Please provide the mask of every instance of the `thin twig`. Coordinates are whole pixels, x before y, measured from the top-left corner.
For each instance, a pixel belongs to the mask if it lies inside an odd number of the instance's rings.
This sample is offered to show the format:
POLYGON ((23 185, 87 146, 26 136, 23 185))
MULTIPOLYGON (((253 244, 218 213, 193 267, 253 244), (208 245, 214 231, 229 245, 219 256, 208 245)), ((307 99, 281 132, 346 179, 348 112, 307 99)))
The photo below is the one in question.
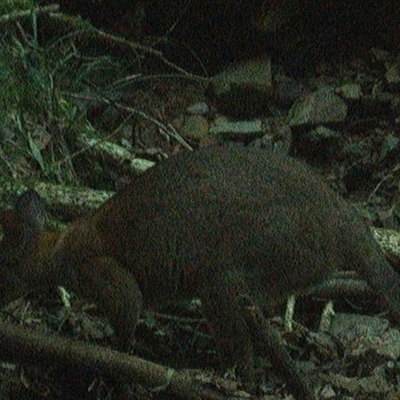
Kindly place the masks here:
POLYGON ((11 21, 18 20, 22 18, 31 16, 32 14, 33 13, 37 15, 50 13, 59 11, 59 5, 57 4, 52 4, 47 6, 41 7, 36 7, 31 9, 25 10, 20 10, 16 11, 6 14, 0 16, 0 23, 6 23, 11 21))

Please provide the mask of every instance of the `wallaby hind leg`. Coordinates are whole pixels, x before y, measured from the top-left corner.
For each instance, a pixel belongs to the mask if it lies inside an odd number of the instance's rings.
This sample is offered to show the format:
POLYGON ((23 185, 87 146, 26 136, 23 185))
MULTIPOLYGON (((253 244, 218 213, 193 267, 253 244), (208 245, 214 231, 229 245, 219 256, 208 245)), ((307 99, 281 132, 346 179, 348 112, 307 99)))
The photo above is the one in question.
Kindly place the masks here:
POLYGON ((245 318, 252 333, 254 342, 259 344, 256 349, 261 355, 267 357, 271 362, 275 370, 280 374, 287 384, 292 394, 298 399, 311 400, 315 399, 311 385, 307 377, 300 370, 287 351, 283 340, 278 331, 269 327, 265 317, 260 308, 257 304, 248 304, 243 310, 245 318))
POLYGON ((217 274, 214 269, 214 275, 207 289, 207 297, 203 298, 205 308, 208 316, 213 324, 223 360, 232 366, 236 365, 239 374, 245 387, 250 389, 255 387, 256 379, 254 368, 254 359, 256 347, 256 342, 262 342, 263 346, 261 354, 269 358, 276 369, 287 382, 290 390, 298 400, 314 400, 314 396, 309 382, 296 366, 286 350, 282 339, 276 330, 268 330, 265 319, 260 308, 253 299, 244 277, 238 271, 230 270, 217 274))

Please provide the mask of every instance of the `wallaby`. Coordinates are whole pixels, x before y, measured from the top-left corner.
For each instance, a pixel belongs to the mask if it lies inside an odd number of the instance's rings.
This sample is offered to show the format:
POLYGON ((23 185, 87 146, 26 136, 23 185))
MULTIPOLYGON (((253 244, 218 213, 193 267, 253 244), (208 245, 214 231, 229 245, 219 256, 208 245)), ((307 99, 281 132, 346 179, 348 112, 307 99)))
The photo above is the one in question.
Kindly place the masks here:
MULTIPOLYGON (((0 218, 5 235, 0 245, 0 306, 26 293, 57 285, 63 285, 80 294, 92 298, 111 321, 123 347, 129 346, 142 305, 152 307, 178 299, 200 297, 205 312, 214 327, 222 359, 229 365, 235 365, 245 384, 251 383, 255 345, 251 327, 245 315, 249 303, 265 309, 292 294, 303 292, 312 286, 325 280, 337 269, 357 270, 384 301, 396 321, 400 321, 400 278, 385 259, 369 230, 349 205, 330 190, 317 175, 301 162, 254 148, 205 148, 193 153, 183 152, 164 161, 135 179, 127 189, 117 194, 97 210, 77 221, 62 233, 45 232, 43 228, 45 212, 41 199, 33 190, 19 196, 15 211, 4 211, 0 218)), ((298 399, 313 399, 313 392, 292 363, 275 332, 271 332, 267 352, 288 380, 291 389, 298 399)))

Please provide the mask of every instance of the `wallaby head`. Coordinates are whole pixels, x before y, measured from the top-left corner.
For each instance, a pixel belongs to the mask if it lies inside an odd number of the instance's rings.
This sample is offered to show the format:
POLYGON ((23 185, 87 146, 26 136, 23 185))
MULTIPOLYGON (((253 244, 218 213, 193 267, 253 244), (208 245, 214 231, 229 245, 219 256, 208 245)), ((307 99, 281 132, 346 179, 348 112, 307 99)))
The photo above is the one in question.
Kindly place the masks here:
POLYGON ((0 222, 3 233, 3 237, 0 243, 0 269, 2 277, 0 281, 0 305, 4 305, 8 302, 30 292, 41 290, 42 287, 50 285, 51 277, 54 273, 50 267, 50 259, 59 236, 58 232, 45 232, 46 213, 43 201, 36 191, 30 190, 25 192, 17 199, 14 210, 5 210, 0 213, 0 222))
POLYGON ((0 221, 3 231, 3 238, 0 244, 0 272, 3 277, 0 281, 0 307, 30 292, 39 292, 62 285, 80 295, 95 302, 103 314, 108 317, 115 329, 118 337, 117 347, 125 350, 129 347, 142 305, 141 294, 134 277, 130 272, 120 266, 111 254, 106 253, 106 247, 99 237, 96 227, 92 225, 91 215, 76 221, 63 231, 53 232, 45 230, 46 213, 43 201, 35 191, 31 190, 24 193, 17 199, 14 210, 7 210, 0 213, 0 221))

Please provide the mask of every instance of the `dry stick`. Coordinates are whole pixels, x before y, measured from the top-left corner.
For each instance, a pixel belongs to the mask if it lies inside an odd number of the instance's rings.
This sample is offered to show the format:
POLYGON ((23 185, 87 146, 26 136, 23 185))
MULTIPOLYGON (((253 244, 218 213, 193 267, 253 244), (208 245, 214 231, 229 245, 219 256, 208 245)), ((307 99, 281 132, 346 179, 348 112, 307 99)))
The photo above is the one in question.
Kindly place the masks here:
POLYGON ((334 277, 330 280, 326 281, 311 288, 307 294, 311 294, 315 297, 318 297, 328 299, 342 299, 347 296, 360 296, 365 297, 373 295, 373 291, 371 289, 365 281, 359 278, 350 279, 348 278, 338 278, 334 277))
POLYGON ((101 374, 117 381, 134 382, 154 391, 167 393, 181 399, 198 399, 221 400, 227 398, 215 389, 208 388, 207 384, 196 381, 192 378, 173 369, 103 347, 59 337, 49 336, 33 332, 14 325, 8 326, 2 323, 0 327, 0 358, 11 362, 40 365, 47 364, 56 365, 70 374, 80 376, 85 372, 91 372, 101 374))
POLYGON ((105 97, 96 95, 78 95, 70 94, 71 97, 78 99, 90 100, 91 101, 95 100, 100 101, 104 104, 111 105, 117 109, 137 115, 149 121, 158 127, 162 132, 168 136, 172 137, 190 151, 193 151, 193 149, 179 134, 169 123, 168 127, 167 127, 155 118, 150 116, 144 112, 128 106, 119 103, 111 100, 105 97))

